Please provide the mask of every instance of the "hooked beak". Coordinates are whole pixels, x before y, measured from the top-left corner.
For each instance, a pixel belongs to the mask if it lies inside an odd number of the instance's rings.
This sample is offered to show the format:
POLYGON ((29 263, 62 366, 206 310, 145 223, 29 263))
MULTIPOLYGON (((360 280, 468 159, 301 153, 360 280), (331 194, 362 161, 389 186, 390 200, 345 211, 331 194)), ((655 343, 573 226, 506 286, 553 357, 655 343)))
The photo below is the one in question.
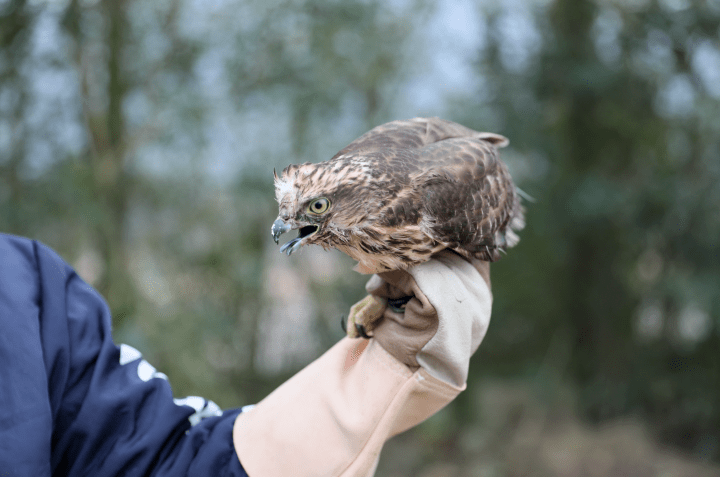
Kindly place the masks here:
POLYGON ((278 217, 271 227, 271 234, 276 244, 279 242, 279 236, 290 230, 299 229, 299 236, 296 238, 289 241, 280 248, 280 252, 289 256, 304 244, 304 239, 316 233, 319 229, 318 225, 295 226, 295 228, 278 217))
POLYGON ((271 233, 276 244, 278 244, 280 235, 292 229, 292 227, 281 219, 278 218, 273 224, 271 228, 271 233))

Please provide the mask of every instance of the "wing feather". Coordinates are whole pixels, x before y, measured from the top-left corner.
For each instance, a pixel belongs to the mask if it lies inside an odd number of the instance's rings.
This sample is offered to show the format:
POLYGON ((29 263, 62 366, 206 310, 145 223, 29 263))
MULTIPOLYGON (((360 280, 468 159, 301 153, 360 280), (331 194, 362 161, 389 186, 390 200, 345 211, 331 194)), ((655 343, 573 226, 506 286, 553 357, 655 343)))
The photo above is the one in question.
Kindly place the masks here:
POLYGON ((509 141, 501 135, 487 132, 478 132, 456 123, 436 117, 393 121, 376 127, 361 136, 337 153, 331 160, 355 152, 361 152, 365 153, 390 149, 419 149, 431 144, 448 139, 454 138, 473 137, 485 141, 498 147, 505 147, 509 141))
POLYGON ((425 219, 425 231, 430 238, 464 255, 492 261, 499 259, 499 250, 503 250, 513 237, 510 220, 516 214, 522 215, 519 199, 506 166, 499 159, 496 147, 474 137, 449 139, 423 147, 420 157, 424 166, 422 172, 413 179, 413 188, 420 191, 425 219), (509 231, 512 235, 509 241, 506 237, 509 231))

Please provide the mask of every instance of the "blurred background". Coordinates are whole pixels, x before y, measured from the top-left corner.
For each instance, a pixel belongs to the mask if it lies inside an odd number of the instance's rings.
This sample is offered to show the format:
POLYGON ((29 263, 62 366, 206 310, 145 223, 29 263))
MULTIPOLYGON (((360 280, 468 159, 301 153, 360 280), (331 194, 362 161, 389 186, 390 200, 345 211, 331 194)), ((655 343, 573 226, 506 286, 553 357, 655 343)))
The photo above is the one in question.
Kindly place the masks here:
POLYGON ((387 443, 377 476, 720 476, 720 0, 495 0, 0 0, 0 230, 45 241, 106 297, 114 316, 114 340, 132 345, 170 378, 176 396, 202 395, 227 408, 256 402, 342 337, 340 322, 351 304, 363 297, 366 278, 350 270, 354 262, 340 253, 307 248, 289 258, 280 255, 268 232, 276 215, 271 170, 293 163, 323 161, 376 124, 418 116, 442 116, 478 130, 502 133, 512 141, 502 154, 519 186, 533 196, 519 246, 492 267, 494 311, 488 335, 472 363, 468 390, 434 418, 387 443))

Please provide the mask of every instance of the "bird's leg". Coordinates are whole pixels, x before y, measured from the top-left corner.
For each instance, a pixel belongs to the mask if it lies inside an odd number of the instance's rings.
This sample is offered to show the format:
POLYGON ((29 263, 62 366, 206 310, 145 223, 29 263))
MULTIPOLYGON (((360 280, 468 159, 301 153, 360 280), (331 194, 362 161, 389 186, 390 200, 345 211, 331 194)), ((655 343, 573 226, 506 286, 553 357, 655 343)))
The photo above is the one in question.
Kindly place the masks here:
POLYGON ((352 306, 350 312, 346 326, 346 332, 348 337, 353 338, 357 338, 362 337, 366 339, 370 337, 368 332, 373 330, 382 317, 385 307, 385 303, 380 301, 371 295, 367 295, 364 299, 352 306))

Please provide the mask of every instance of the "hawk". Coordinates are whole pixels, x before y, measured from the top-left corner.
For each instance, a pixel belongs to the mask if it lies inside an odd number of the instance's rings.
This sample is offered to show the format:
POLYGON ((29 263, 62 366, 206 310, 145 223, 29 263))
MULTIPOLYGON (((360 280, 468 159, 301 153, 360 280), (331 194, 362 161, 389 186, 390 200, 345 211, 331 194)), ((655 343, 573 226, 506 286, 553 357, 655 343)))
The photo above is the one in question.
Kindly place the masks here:
POLYGON ((524 227, 524 215, 518 190, 514 185, 506 165, 499 158, 498 149, 506 146, 509 140, 498 134, 475 131, 456 123, 434 117, 394 121, 376 127, 358 138, 326 162, 290 165, 275 177, 276 198, 279 205, 279 214, 270 231, 277 244, 281 234, 298 229, 298 237, 288 242, 279 250, 289 255, 304 245, 317 244, 326 248, 337 248, 359 262, 356 270, 362 273, 375 273, 406 268, 430 259, 433 254, 448 248, 467 258, 496 261, 505 250, 520 241, 516 233, 524 227))

